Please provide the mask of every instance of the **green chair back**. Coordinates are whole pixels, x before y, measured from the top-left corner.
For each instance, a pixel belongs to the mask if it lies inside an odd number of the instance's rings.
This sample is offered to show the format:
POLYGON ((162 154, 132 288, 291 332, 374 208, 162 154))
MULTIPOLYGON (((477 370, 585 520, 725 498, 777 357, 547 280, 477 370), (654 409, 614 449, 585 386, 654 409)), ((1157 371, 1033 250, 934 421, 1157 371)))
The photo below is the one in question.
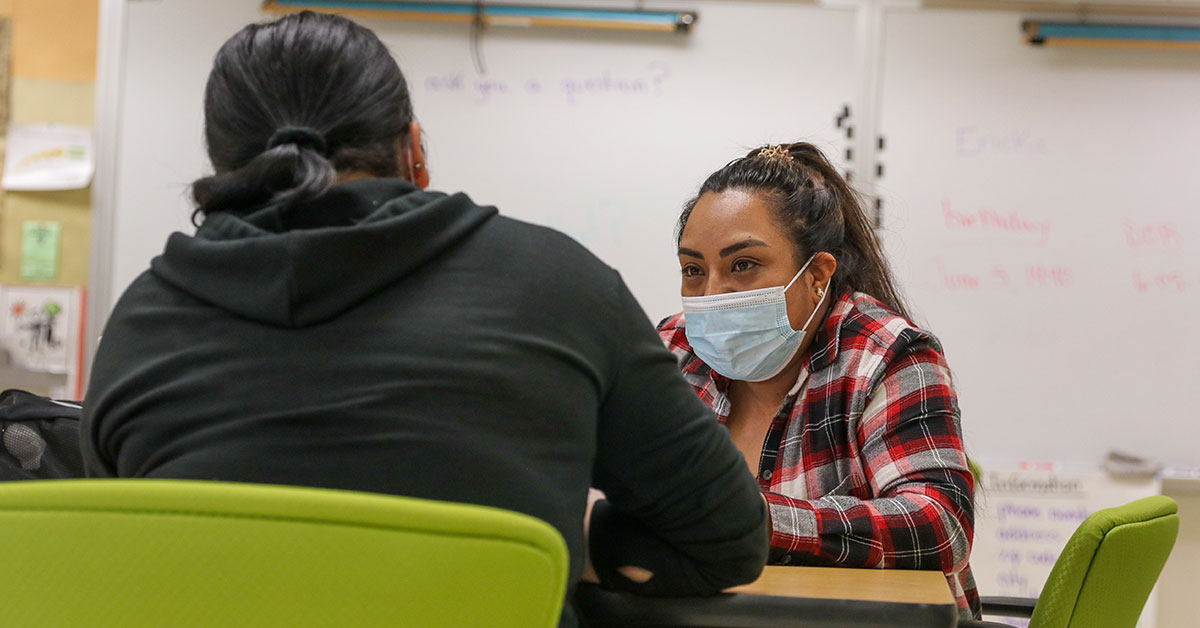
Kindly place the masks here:
POLYGON ((973 459, 968 457, 967 462, 968 469, 974 479, 976 486, 976 490, 979 491, 979 487, 982 480, 983 470, 981 466, 973 459))
POLYGON ((1133 628, 1176 540, 1179 524, 1176 502, 1168 497, 1156 496, 1135 501, 1123 506, 1097 511, 1085 520, 1068 541, 1052 570, 1039 597, 1028 628, 1133 628))
POLYGON ((0 484, 0 526, 6 582, 0 589, 0 624, 12 626, 68 627, 88 626, 153 627, 325 626, 454 628, 491 627, 549 628, 557 625, 565 592, 569 558, 562 538, 552 526, 526 515, 484 507, 334 490, 197 481, 96 479, 17 482, 0 484))

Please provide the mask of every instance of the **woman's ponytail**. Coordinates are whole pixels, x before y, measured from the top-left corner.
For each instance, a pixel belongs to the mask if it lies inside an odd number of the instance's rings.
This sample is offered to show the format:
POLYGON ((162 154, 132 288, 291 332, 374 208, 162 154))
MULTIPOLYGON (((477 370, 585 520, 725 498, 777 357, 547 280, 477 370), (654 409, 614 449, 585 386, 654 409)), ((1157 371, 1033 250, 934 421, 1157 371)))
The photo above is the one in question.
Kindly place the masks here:
POLYGON ((218 52, 205 92, 205 137, 215 174, 194 181, 192 191, 197 207, 193 215, 193 223, 214 212, 246 213, 271 204, 293 205, 319 196, 336 183, 339 171, 383 177, 399 176, 399 154, 413 117, 406 80, 388 50, 371 31, 341 16, 303 11, 266 24, 250 25, 230 39, 218 52))
POLYGON ((337 174, 333 164, 325 153, 328 149, 324 138, 317 130, 299 127, 285 127, 275 132, 268 142, 267 149, 239 168, 200 179, 193 184, 193 196, 198 206, 193 215, 193 223, 197 223, 200 216, 220 211, 229 211, 275 204, 294 205, 321 195, 336 182, 337 174))

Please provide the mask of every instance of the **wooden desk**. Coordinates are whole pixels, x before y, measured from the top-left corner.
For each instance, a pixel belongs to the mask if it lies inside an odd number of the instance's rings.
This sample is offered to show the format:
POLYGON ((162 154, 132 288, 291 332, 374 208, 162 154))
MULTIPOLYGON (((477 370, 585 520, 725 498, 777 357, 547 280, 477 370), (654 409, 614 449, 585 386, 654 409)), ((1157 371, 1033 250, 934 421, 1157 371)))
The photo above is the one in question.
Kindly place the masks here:
POLYGON ((599 628, 622 626, 642 626, 708 628, 843 628, 858 627, 951 628, 957 624, 957 609, 944 576, 941 572, 768 566, 757 581, 710 598, 652 598, 605 590, 593 585, 581 585, 575 599, 577 608, 589 625, 599 628))

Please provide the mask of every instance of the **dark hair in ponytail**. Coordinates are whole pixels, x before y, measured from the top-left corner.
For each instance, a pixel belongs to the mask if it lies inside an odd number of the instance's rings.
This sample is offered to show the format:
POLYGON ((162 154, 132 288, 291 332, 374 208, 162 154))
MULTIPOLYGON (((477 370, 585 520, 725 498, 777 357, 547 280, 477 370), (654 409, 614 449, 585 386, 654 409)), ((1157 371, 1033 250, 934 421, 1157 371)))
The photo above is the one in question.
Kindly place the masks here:
POLYGON ((399 176, 398 151, 414 116, 406 80, 391 54, 373 32, 343 17, 305 11, 265 24, 251 24, 228 40, 218 52, 205 91, 205 138, 215 174, 193 182, 193 196, 198 206, 192 218, 221 211, 244 213, 275 202, 291 205, 322 195, 335 181, 339 172, 357 172, 380 177, 399 176))
POLYGON ((911 318, 863 208, 860 197, 814 145, 804 142, 778 147, 764 147, 752 150, 744 157, 734 160, 707 178, 696 197, 686 204, 678 222, 676 236, 677 244, 698 199, 708 192, 718 193, 733 189, 760 194, 773 205, 777 221, 796 245, 797 265, 802 264, 813 254, 824 251, 832 254, 838 263, 830 289, 835 296, 858 290, 871 295, 905 318, 911 318))

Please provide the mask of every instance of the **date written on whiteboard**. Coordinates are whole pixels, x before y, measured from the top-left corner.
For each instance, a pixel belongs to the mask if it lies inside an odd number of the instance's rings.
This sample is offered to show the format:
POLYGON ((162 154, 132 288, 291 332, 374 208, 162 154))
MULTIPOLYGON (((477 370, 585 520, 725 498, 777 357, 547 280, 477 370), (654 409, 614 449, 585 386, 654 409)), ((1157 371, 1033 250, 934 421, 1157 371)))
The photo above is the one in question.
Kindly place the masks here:
POLYGON ((1170 253, 1180 251, 1184 245, 1184 238, 1178 226, 1170 222, 1156 222, 1148 223, 1124 220, 1122 226, 1125 243, 1131 251, 1144 252, 1161 252, 1170 253))
POLYGON ((1070 268, 1061 265, 1034 263, 1022 265, 996 265, 983 271, 962 271, 951 268, 944 260, 939 258, 936 262, 940 286, 949 291, 964 292, 987 290, 1036 289, 1068 289, 1074 285, 1075 277, 1070 268))
POLYGON ((1135 291, 1140 294, 1179 294, 1194 290, 1200 290, 1200 273, 1192 273, 1182 270, 1150 270, 1136 269, 1131 272, 1132 285, 1135 291))
POLYGON ((1176 260, 1185 247, 1185 239, 1181 229, 1174 223, 1167 221, 1145 222, 1126 219, 1121 224, 1124 241, 1129 251, 1138 257, 1139 265, 1130 270, 1131 285, 1137 294, 1177 294, 1200 290, 1200 272, 1178 266, 1176 260))

